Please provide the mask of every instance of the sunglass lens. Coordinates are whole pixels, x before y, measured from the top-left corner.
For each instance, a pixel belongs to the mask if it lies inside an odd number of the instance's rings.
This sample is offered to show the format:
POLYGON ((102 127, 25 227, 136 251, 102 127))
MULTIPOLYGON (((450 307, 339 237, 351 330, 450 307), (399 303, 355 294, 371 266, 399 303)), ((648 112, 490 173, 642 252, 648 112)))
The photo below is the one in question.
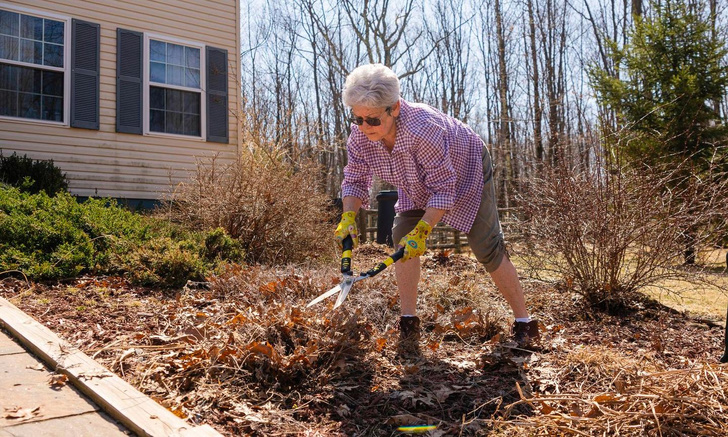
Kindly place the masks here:
POLYGON ((380 125, 381 123, 381 119, 377 118, 363 117, 351 117, 349 121, 359 126, 363 125, 365 121, 369 126, 375 127, 380 125))

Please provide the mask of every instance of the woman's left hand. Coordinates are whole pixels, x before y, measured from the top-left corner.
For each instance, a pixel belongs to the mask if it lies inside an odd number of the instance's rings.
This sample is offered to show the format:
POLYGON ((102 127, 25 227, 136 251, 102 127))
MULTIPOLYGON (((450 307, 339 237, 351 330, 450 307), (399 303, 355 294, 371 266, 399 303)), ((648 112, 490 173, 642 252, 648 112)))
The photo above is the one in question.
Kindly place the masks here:
POLYGON ((426 250, 426 240, 432 230, 432 226, 423 220, 420 220, 414 229, 400 240, 399 245, 405 247, 404 255, 401 261, 406 261, 412 258, 418 257, 424 254, 426 250))

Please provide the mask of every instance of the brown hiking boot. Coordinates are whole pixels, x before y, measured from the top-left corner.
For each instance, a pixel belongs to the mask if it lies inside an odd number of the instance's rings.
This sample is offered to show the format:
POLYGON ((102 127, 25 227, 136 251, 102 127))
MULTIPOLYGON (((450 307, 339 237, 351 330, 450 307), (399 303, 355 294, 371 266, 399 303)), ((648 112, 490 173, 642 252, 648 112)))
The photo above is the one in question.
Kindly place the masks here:
POLYGON ((399 327, 400 325, 400 335, 398 347, 398 352, 402 354, 419 354, 420 326, 420 319, 415 316, 411 317, 400 317, 399 327))
POLYGON ((511 330, 514 336, 514 338, 519 347, 529 347, 540 340, 540 334, 537 319, 527 323, 514 321, 511 330))

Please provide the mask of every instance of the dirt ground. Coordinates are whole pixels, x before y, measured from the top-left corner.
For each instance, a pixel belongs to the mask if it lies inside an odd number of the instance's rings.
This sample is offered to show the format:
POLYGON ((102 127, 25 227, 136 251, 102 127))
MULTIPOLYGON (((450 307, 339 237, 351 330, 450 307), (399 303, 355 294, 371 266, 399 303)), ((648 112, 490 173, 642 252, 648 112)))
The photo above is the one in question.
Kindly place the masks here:
MULTIPOLYGON (((723 351, 723 320, 695 319, 644 298, 629 307, 600 312, 584 306, 578 295, 557 285, 522 278, 530 311, 541 321, 543 342, 532 351, 518 350, 509 335, 510 313, 482 266, 464 255, 435 254, 424 259, 419 309, 424 329, 420 354, 403 356, 397 353, 398 304, 393 271, 357 283, 342 308, 332 310, 334 298, 308 309, 306 303, 339 282, 336 266, 236 267, 224 275, 177 290, 155 290, 132 286, 121 277, 86 277, 44 285, 9 278, 0 282, 1 295, 184 419, 197 424, 206 422, 227 436, 254 435, 388 436, 401 434, 397 427, 408 425, 436 425, 427 435, 681 435, 723 435, 728 426, 728 366, 716 364, 723 351)), ((384 247, 369 245, 356 250, 354 270, 367 270, 386 254, 384 247)))

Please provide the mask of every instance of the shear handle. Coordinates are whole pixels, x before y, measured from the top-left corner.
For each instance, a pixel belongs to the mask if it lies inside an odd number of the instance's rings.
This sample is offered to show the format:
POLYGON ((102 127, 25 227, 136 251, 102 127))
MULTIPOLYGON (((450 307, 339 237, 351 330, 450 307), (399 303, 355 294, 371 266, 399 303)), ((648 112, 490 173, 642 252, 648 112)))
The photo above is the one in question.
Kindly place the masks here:
POLYGON ((404 256, 404 247, 399 249, 399 250, 392 254, 386 259, 382 262, 378 263, 375 267, 366 272, 361 275, 371 277, 375 276, 382 271, 399 260, 404 256))
POLYGON ((342 250, 341 265, 341 274, 351 274, 351 261, 353 245, 353 240, 350 234, 342 241, 343 252, 342 250))

